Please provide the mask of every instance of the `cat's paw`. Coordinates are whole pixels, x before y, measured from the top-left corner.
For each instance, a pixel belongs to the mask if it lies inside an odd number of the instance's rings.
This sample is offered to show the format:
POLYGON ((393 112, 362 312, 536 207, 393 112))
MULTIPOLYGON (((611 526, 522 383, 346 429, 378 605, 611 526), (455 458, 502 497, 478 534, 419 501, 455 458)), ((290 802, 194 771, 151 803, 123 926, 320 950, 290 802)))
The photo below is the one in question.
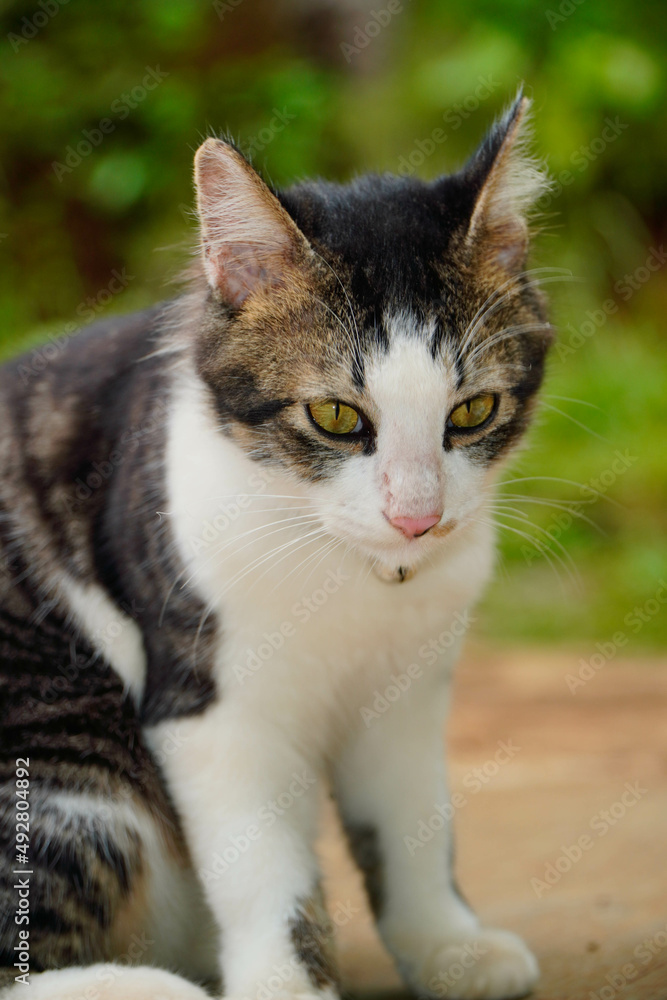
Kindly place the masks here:
POLYGON ((441 1000, 507 1000, 524 996, 531 991, 538 979, 539 969, 536 959, 521 939, 513 933, 501 930, 481 929, 473 934, 457 936, 444 941, 420 970, 419 996, 437 997, 441 1000))
POLYGON ((232 997, 227 996, 223 996, 223 1000, 249 1000, 250 997, 263 995, 270 998, 270 1000, 341 1000, 339 994, 330 989, 319 991, 312 989, 307 992, 303 991, 294 992, 283 989, 273 989, 266 987, 246 994, 232 997))

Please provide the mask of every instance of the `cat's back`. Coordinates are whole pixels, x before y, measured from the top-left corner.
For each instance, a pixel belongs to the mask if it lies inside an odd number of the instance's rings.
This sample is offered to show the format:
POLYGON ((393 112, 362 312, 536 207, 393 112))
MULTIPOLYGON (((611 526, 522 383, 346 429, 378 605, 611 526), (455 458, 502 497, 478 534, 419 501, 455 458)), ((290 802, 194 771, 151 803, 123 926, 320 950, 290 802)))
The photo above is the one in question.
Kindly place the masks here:
MULTIPOLYGON (((165 307, 158 306, 126 316, 117 316, 97 322, 73 335, 56 337, 0 366, 0 406, 3 418, 0 424, 0 459, 5 469, 22 458, 53 469, 73 450, 81 451, 81 443, 96 433, 113 434, 114 425, 136 393, 137 367, 158 347, 160 322, 165 307)), ((155 365, 145 363, 148 379, 155 374, 155 365)))
POLYGON ((156 401, 164 393, 168 362, 160 352, 163 305, 126 316, 114 317, 95 323, 73 336, 56 338, 0 366, 0 554, 4 568, 0 580, 0 593, 6 601, 25 562, 25 576, 35 581, 58 577, 63 570, 88 576, 91 567, 93 530, 120 469, 130 465, 138 450, 136 443, 156 401))

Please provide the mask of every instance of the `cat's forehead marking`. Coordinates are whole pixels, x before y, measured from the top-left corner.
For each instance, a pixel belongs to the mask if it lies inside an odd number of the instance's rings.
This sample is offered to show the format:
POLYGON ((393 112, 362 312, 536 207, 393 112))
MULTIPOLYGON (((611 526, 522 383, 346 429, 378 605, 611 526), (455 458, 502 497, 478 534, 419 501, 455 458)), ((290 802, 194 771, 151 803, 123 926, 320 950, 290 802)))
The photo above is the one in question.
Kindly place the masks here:
POLYGON ((428 349, 433 340, 436 326, 435 318, 421 319, 410 309, 402 309, 395 311, 387 311, 383 317, 384 328, 387 332, 390 352, 393 345, 409 339, 419 339, 428 349))
POLYGON ((459 339, 453 336, 447 323, 435 312, 426 318, 420 318, 414 310, 404 308, 385 312, 383 319, 383 326, 387 333, 387 350, 391 351, 392 345, 406 340, 416 342, 429 353, 444 381, 452 373, 452 385, 459 389, 464 377, 464 363, 459 347, 459 339))
POLYGON ((442 391, 458 387, 461 375, 460 360, 455 342, 441 333, 439 321, 435 316, 421 318, 413 310, 403 309, 385 313, 382 322, 387 333, 387 348, 376 355, 373 372, 385 372, 387 377, 391 371, 399 384, 402 379, 414 384, 418 393, 420 383, 424 388, 431 386, 442 391))
POLYGON ((384 320, 389 340, 388 349, 377 353, 368 366, 367 386, 375 404, 391 420, 404 420, 406 411, 401 404, 409 400, 409 408, 413 419, 446 411, 448 399, 456 383, 455 368, 444 364, 441 354, 434 357, 431 347, 434 325, 434 320, 419 320, 412 312, 402 311, 386 315, 384 320))

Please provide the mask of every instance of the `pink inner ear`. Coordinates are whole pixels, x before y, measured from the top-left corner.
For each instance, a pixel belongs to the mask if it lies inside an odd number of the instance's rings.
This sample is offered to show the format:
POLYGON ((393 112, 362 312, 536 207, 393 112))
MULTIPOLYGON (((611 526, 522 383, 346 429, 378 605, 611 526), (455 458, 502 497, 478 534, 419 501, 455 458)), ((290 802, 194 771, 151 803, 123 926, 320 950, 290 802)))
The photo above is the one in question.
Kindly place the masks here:
POLYGON ((505 223, 502 228, 501 237, 498 241, 496 255, 499 266, 508 272, 518 271, 523 267, 528 249, 528 230, 522 220, 516 219, 505 223))
POLYGON ((285 264, 284 257, 278 249, 271 250, 247 244, 224 244, 218 247, 207 243, 205 247, 205 267, 209 280, 219 293, 222 299, 235 308, 240 308, 249 295, 261 288, 270 289, 284 286, 283 269, 285 264))
POLYGON ((498 264, 503 270, 511 273, 520 270, 523 264, 526 250, 525 246, 513 245, 509 245, 497 249, 495 256, 498 264))
POLYGON ((195 158, 195 171, 205 270, 210 285, 219 297, 234 307, 240 307, 254 292, 286 286, 288 274, 296 265, 298 247, 307 245, 293 222, 273 194, 239 153, 221 141, 209 139, 200 148, 195 158))
POLYGON ((502 219, 490 220, 487 224, 482 243, 485 238, 490 248, 490 252, 498 267, 510 274, 519 270, 523 267, 528 248, 528 227, 520 217, 510 217, 502 219))

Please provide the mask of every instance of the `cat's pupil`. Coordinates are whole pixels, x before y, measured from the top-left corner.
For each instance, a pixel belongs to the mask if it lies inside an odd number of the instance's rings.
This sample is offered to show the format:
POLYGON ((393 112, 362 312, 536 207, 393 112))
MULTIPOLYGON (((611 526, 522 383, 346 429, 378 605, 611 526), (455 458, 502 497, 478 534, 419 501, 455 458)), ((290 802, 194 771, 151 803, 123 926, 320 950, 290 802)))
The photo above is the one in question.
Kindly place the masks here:
POLYGON ((340 413, 340 404, 337 400, 334 404, 335 420, 338 421, 340 413))

